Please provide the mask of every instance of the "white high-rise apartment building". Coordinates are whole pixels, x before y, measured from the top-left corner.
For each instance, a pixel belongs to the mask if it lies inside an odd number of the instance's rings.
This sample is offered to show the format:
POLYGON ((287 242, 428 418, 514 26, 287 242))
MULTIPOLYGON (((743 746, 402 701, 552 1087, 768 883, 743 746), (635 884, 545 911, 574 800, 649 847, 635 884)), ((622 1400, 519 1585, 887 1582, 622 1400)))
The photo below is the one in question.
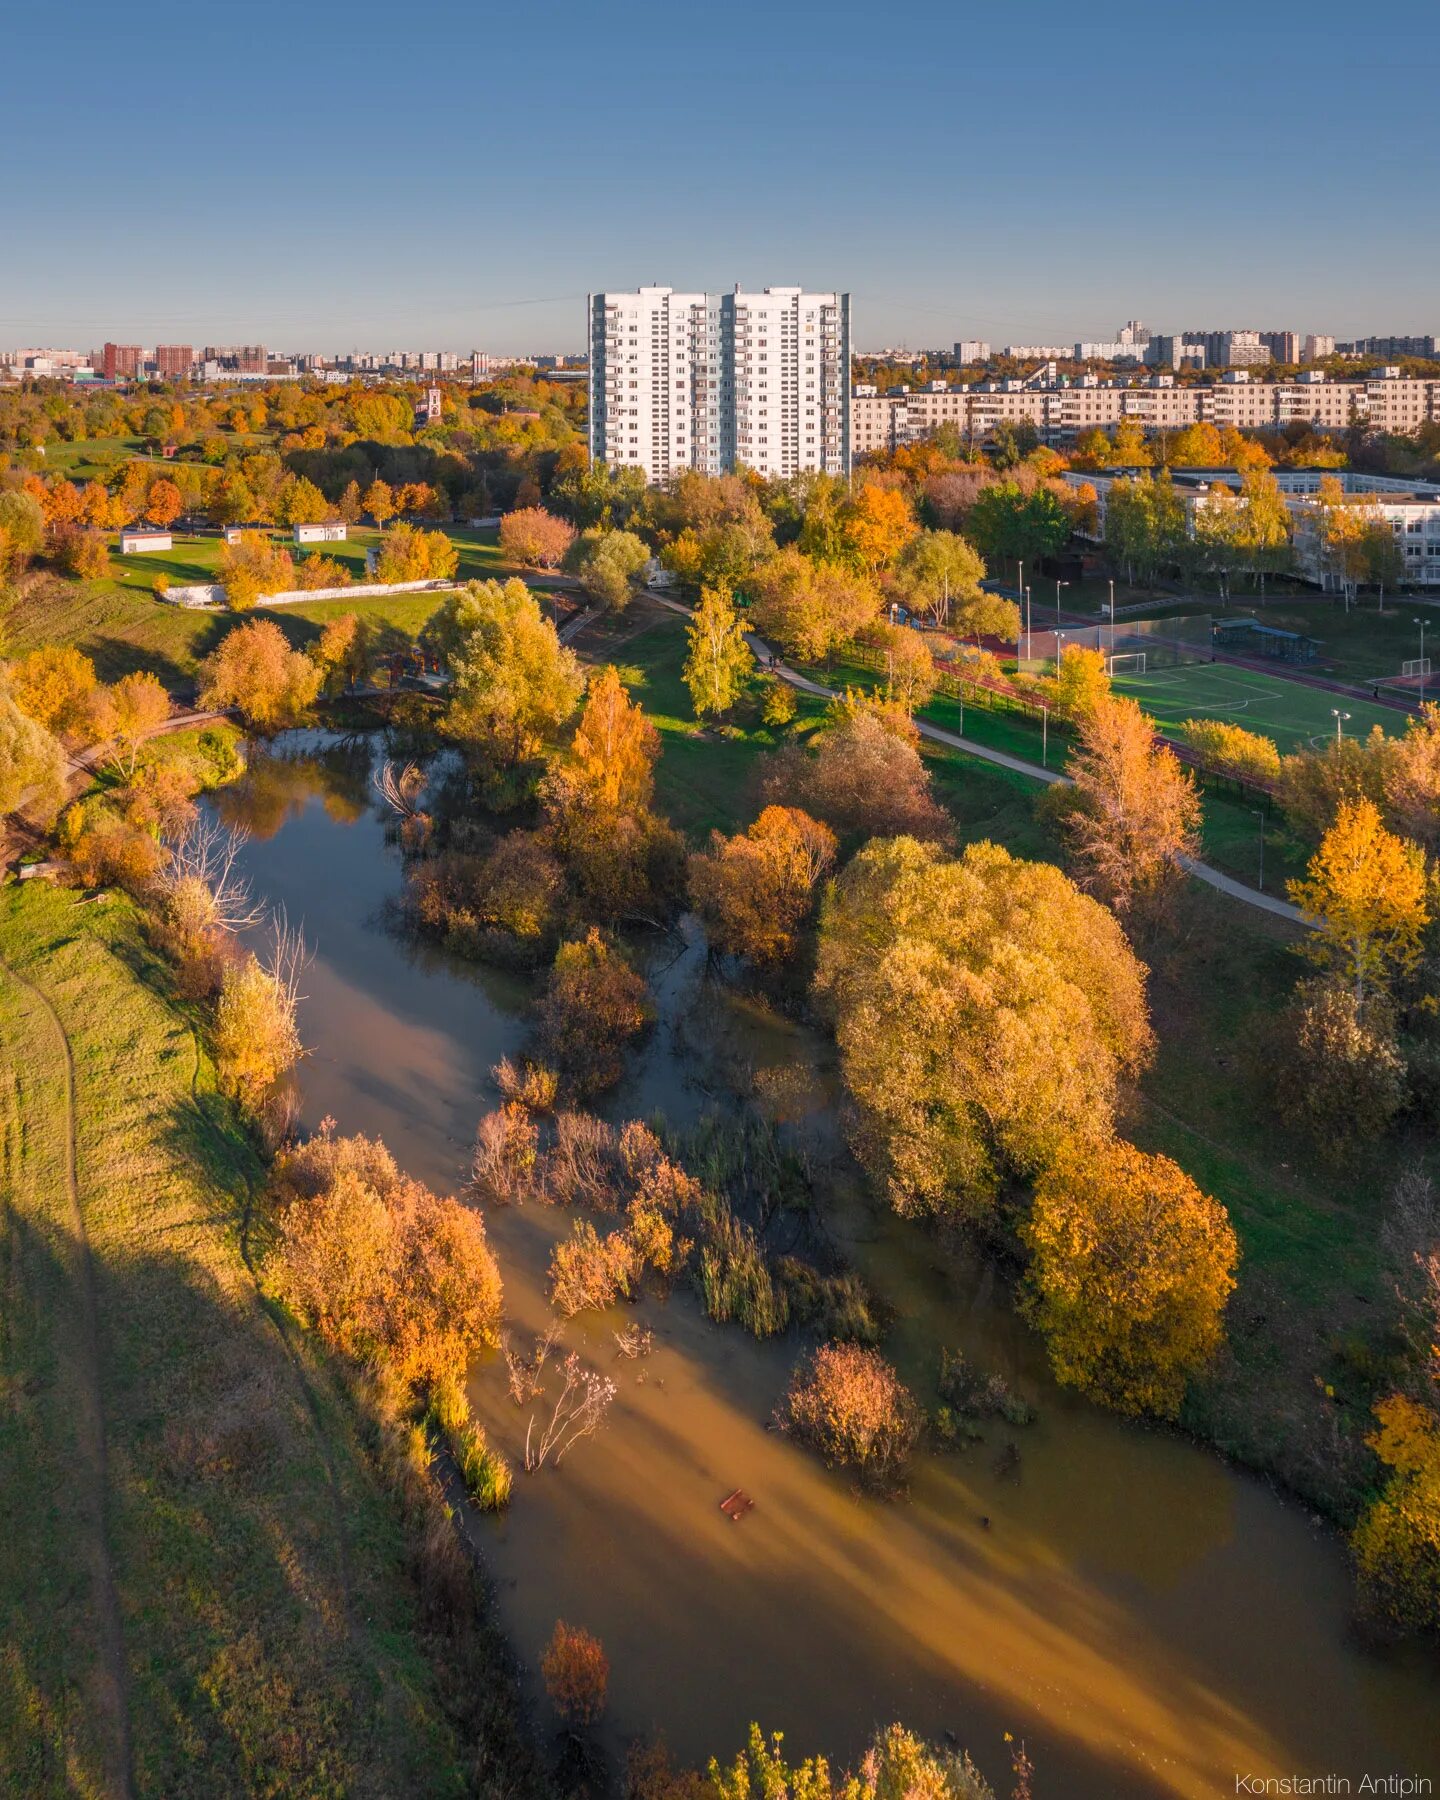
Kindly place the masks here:
POLYGON ((594 461, 641 467, 648 481, 661 482, 688 468, 718 475, 742 464, 768 476, 788 476, 812 469, 845 476, 850 470, 850 296, 784 287, 714 296, 645 286, 635 292, 591 294, 588 301, 590 451, 594 461))

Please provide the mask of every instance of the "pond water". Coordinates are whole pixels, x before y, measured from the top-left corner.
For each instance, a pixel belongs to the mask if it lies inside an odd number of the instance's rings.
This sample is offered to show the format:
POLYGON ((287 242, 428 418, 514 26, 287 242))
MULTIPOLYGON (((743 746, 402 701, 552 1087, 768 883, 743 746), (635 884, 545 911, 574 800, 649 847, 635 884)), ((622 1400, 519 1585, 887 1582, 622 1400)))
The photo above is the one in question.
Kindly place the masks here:
MULTIPOLYGON (((533 1669, 559 1616, 600 1636, 612 1663, 606 1748, 657 1729, 685 1762, 733 1754, 752 1719, 785 1733, 788 1751, 851 1760, 876 1726, 898 1718, 931 1738, 965 1744, 999 1792, 1009 1792, 1005 1731, 1027 1741, 1041 1800, 1234 1794, 1237 1775, 1366 1776, 1421 1773, 1440 1784, 1440 1672, 1422 1654, 1367 1651, 1348 1632, 1350 1583, 1342 1545, 1299 1507, 1172 1433, 1126 1424, 1055 1388, 1000 1279, 870 1202, 843 1162, 831 1160, 819 1192, 826 1227, 895 1315, 886 1352, 928 1401, 940 1344, 960 1347, 1037 1406, 1035 1425, 989 1428, 975 1448, 920 1457, 908 1501, 869 1500, 766 1425, 802 1346, 708 1324, 687 1290, 613 1317, 574 1320, 565 1337, 620 1385, 609 1424, 556 1468, 516 1477, 513 1506, 482 1530, 502 1614, 542 1721, 547 1717, 533 1669), (655 1333, 648 1358, 619 1359, 612 1331, 636 1318, 655 1333), (717 1505, 736 1486, 754 1496, 755 1510, 733 1525, 717 1505)), ((370 750, 294 735, 216 805, 253 832, 242 858, 259 894, 302 924, 315 951, 303 988, 302 1120, 381 1135, 406 1170, 442 1192, 461 1185, 478 1116, 497 1100, 488 1071, 526 1039, 524 983, 403 940, 385 922, 402 874, 368 785, 370 750)), ((661 1019, 609 1113, 694 1120, 733 1068, 794 1069, 811 1100, 833 1091, 828 1045, 706 980, 703 948, 692 935, 655 955, 661 1019)), ((488 1209, 511 1329, 522 1343, 549 1321, 542 1280, 551 1245, 571 1221, 550 1208, 488 1209)), ((472 1372, 474 1410, 518 1467, 528 1413, 510 1404, 503 1365, 490 1358, 472 1372)), ((822 1154, 834 1131, 823 1111, 800 1123, 822 1154)))

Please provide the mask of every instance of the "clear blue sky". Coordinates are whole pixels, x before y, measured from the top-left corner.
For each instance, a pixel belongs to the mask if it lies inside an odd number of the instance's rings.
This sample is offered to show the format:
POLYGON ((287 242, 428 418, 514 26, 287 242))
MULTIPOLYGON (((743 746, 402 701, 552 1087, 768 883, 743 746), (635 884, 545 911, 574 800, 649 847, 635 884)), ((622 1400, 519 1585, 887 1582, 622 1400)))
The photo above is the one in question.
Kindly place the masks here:
POLYGON ((661 281, 684 289, 795 283, 852 291, 858 347, 1107 336, 1129 315, 1165 329, 1230 325, 1337 332, 1440 331, 1440 235, 1435 230, 1434 7, 1402 0, 1372 9, 1266 0, 1247 7, 920 0, 820 5, 786 0, 543 0, 505 4, 164 0, 128 11, 88 0, 60 9, 17 0, 6 29, 5 135, 10 175, 0 207, 0 344, 258 340, 290 350, 431 346, 504 352, 581 347, 586 289, 661 281))

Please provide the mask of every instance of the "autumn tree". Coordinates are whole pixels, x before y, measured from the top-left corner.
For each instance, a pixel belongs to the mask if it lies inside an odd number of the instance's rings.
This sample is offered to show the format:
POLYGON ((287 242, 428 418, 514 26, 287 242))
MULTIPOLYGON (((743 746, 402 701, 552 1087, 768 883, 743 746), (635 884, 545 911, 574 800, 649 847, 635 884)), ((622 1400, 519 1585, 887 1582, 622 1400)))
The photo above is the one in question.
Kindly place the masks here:
POLYGON ((568 522, 537 506, 511 511, 502 518, 499 530, 500 546, 506 557, 521 564, 551 569, 559 566, 575 540, 576 532, 568 522))
POLYGON ((650 552, 643 539, 630 531, 590 527, 576 539, 567 555, 565 565, 576 577, 586 596, 618 611, 628 605, 635 582, 649 561, 650 552))
POLYGON ((396 523, 385 532, 376 558, 375 577, 381 583, 398 583, 430 580, 449 581, 458 569, 459 552, 454 540, 441 530, 428 531, 407 523, 396 523))
POLYGON ((294 988, 294 968, 273 958, 268 964, 249 952, 225 970, 215 1015, 214 1046, 220 1087, 251 1115, 260 1116, 276 1083, 304 1054, 297 1021, 298 997, 294 988))
POLYGON ((10 667, 8 677, 15 702, 29 716, 53 734, 87 739, 94 735, 90 729, 98 683, 92 660, 71 646, 51 645, 36 649, 10 667))
POLYGON ((1274 739, 1223 720, 1211 719, 1191 719, 1183 722, 1181 729, 1207 769, 1240 780, 1271 784, 1279 779, 1282 760, 1274 739))
POLYGON ((358 481, 352 478, 345 486, 335 507, 335 515, 349 524, 357 524, 362 517, 364 508, 358 481))
POLYGON ((320 671, 327 690, 333 686, 353 685, 363 680, 368 670, 371 634, 369 624, 352 611, 327 619, 310 654, 320 671))
POLYGON ((323 670, 305 653, 292 649, 279 625, 271 619, 258 619, 232 629, 200 664, 200 705, 211 709, 236 708, 249 724, 263 731, 275 731, 297 724, 318 695, 323 670))
POLYGON ((276 1225, 264 1272, 273 1289, 334 1347, 363 1361, 384 1361, 411 1388, 462 1378, 473 1355, 499 1343, 501 1280, 478 1210, 435 1195, 403 1174, 379 1139, 337 1137, 328 1124, 305 1143, 279 1156, 266 1195, 276 1225))
POLYGON ((1184 859, 1196 853, 1201 812, 1198 790, 1169 747, 1161 744, 1139 705, 1129 698, 1109 696, 1079 720, 1079 741, 1069 763, 1075 789, 1062 819, 1083 884, 1120 911, 1163 902, 1184 871, 1184 859))
POLYGON ((706 588, 686 630, 689 654, 683 673, 697 718, 727 713, 739 698, 754 667, 754 657, 746 641, 745 632, 726 590, 719 588, 706 588))
POLYGON ((593 926, 584 938, 564 943, 557 953, 546 993, 538 1010, 539 1039, 546 1056, 566 1075, 577 1094, 592 1094, 613 1085, 621 1077, 623 1048, 650 1023, 653 1013, 645 983, 622 952, 609 938, 593 926))
POLYGON ((867 481, 840 509, 842 555, 873 577, 893 562, 918 531, 908 500, 899 488, 879 486, 867 481))
POLYGON ((1053 705, 1061 716, 1076 724, 1092 717, 1111 696, 1111 681, 1103 651, 1078 645, 1062 646, 1054 676, 1051 691, 1053 705))
POLYGON ((547 1693, 558 1714, 570 1726, 596 1725, 603 1714, 607 1695, 609 1664, 600 1640, 582 1628, 569 1626, 564 1620, 557 1620, 552 1636, 541 1658, 541 1671, 547 1693))
POLYGON ((1430 701, 1421 708, 1419 716, 1409 719, 1403 737, 1385 739, 1379 753, 1384 814, 1394 830, 1434 854, 1440 846, 1440 705, 1430 701))
POLYGON ((20 708, 7 681, 0 681, 0 815, 13 813, 28 807, 43 815, 52 815, 64 797, 65 756, 58 741, 42 724, 20 708))
POLYGON ((930 793, 930 778, 918 752, 914 726, 873 704, 864 703, 849 708, 812 738, 810 748, 791 744, 770 756, 761 767, 759 785, 763 801, 801 806, 851 844, 869 836, 903 834, 936 839, 948 835, 948 818, 930 793))
POLYGON ((834 1022, 845 1083, 859 1115, 857 1147, 901 1211, 980 1214, 992 1205, 1005 1174, 1035 1175, 1071 1136, 1105 1137, 1109 1129, 1119 1080, 1144 1065, 1152 1046, 1144 996, 1144 973, 1114 917, 1050 865, 1019 861, 991 843, 974 844, 956 861, 908 837, 867 844, 836 880, 822 908, 814 992, 834 1022))
POLYGON ((237 542, 225 545, 221 553, 219 569, 220 579, 225 588, 227 601, 234 610, 249 610, 262 596, 289 591, 294 581, 294 564, 289 552, 259 532, 243 531, 237 542))
POLYGON ((1433 1631, 1440 1626, 1440 1420, 1435 1409, 1397 1392, 1381 1400, 1374 1409, 1378 1429, 1366 1440, 1390 1473, 1382 1491, 1368 1506, 1352 1538, 1363 1590, 1370 1607, 1393 1627, 1406 1631, 1433 1631))
POLYGON ((1308 866, 1306 877, 1289 883, 1289 896, 1315 928, 1302 948, 1311 959, 1346 983, 1362 1011, 1372 994, 1384 994, 1395 978, 1410 972, 1419 964, 1423 934, 1430 918, 1424 852, 1386 830, 1372 801, 1343 804, 1308 866))
POLYGON ((632 701, 615 668, 609 664, 591 677, 586 692, 586 702, 571 748, 568 769, 584 804, 602 810, 632 811, 649 806, 653 792, 653 768, 659 753, 659 735, 640 707, 632 701))
POLYGON ((1011 603, 986 594, 980 585, 986 570, 980 555, 966 539, 949 530, 921 531, 904 546, 890 574, 890 587, 912 612, 928 616, 936 626, 945 626, 957 614, 957 628, 967 632, 988 631, 990 623, 1008 623, 1012 611, 1018 627, 1018 612, 1011 603), (996 611, 986 624, 975 623, 989 610, 986 603, 996 602, 1007 611, 996 611))
POLYGON ((46 521, 40 502, 30 493, 11 490, 0 490, 0 576, 22 574, 32 558, 40 552, 45 541, 46 521))
POLYGON ((397 509, 394 495, 389 485, 377 477, 365 491, 362 503, 364 512, 370 516, 376 527, 383 530, 387 522, 395 516, 397 509))
POLYGON ((886 697, 909 715, 925 705, 935 692, 938 680, 938 673, 933 655, 923 636, 908 626, 879 622, 869 627, 865 634, 865 643, 883 659, 886 697))
POLYGON ((583 677, 575 654, 560 644, 553 625, 543 617, 537 599, 521 581, 473 583, 448 597, 434 623, 435 636, 446 656, 454 679, 445 719, 447 733, 508 769, 537 754, 573 714, 584 686, 583 677))
POLYGON ((144 508, 145 517, 157 527, 166 528, 172 525, 184 509, 184 501, 178 486, 170 479, 162 477, 154 481, 149 487, 144 508))
POLYGON ((104 708, 96 716, 94 727, 97 736, 110 740, 110 760, 127 779, 133 779, 141 745, 169 718, 171 699, 154 673, 144 671, 125 676, 106 691, 104 708))
POLYGON ((1303 1131, 1324 1157, 1340 1159, 1359 1145, 1383 1135, 1404 1105, 1408 1091, 1406 1062, 1396 1037, 1392 1008, 1374 994, 1362 1008, 1352 987, 1333 975, 1304 981, 1274 1023, 1274 1055, 1268 1059, 1272 1097, 1286 1121, 1303 1131))
POLYGON ((1039 1176, 1029 1218, 1020 1233, 1033 1259, 1027 1272, 1028 1308, 1045 1337, 1056 1378, 1125 1413, 1177 1414, 1188 1381, 1212 1359, 1222 1340, 1224 1307, 1233 1287, 1239 1246, 1224 1206, 1207 1195, 1169 1157, 1147 1154, 1122 1141, 1082 1141, 1065 1145, 1039 1176))
POLYGON ((758 632, 778 643, 785 653, 805 661, 820 661, 851 640, 876 619, 881 605, 879 591, 870 579, 836 563, 816 562, 795 547, 784 549, 759 568, 749 586, 751 597, 750 619, 758 632))
POLYGON ((831 829, 797 807, 770 805, 745 832, 728 837, 713 831, 709 851, 691 857, 689 875, 691 901, 713 948, 771 967, 793 957, 814 908, 820 885, 833 866, 838 843, 831 829))
POLYGON ((282 488, 276 510, 277 519, 281 524, 289 526, 325 523, 333 517, 333 510, 321 490, 307 478, 294 476, 282 488))
POLYGON ((892 1490, 903 1482, 921 1428, 920 1410, 893 1368, 876 1350, 853 1343, 826 1343, 817 1348, 795 1372, 777 1417, 782 1426, 816 1450, 829 1464, 849 1467, 880 1490, 892 1490))

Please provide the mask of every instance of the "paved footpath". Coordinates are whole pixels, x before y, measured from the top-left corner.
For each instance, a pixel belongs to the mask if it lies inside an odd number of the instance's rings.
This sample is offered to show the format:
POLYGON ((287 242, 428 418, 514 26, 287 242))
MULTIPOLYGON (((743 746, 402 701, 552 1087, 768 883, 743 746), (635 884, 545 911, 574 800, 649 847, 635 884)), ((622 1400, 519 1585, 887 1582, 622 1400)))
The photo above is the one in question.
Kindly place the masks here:
MULTIPOLYGON (((985 746, 917 718, 913 721, 922 737, 1042 783, 1051 784, 1067 782, 1071 779, 1060 771, 1048 769, 989 746, 985 746)), ((1298 907, 1254 888, 1195 858, 1180 859, 1187 873, 1228 896, 1297 925, 1308 923, 1298 907)), ((766 643, 753 633, 746 633, 747 641, 771 673, 799 690, 825 699, 839 698, 839 691, 817 682, 782 663, 766 643)), ((692 609, 664 594, 646 588, 646 596, 668 610, 689 618, 692 609)))

